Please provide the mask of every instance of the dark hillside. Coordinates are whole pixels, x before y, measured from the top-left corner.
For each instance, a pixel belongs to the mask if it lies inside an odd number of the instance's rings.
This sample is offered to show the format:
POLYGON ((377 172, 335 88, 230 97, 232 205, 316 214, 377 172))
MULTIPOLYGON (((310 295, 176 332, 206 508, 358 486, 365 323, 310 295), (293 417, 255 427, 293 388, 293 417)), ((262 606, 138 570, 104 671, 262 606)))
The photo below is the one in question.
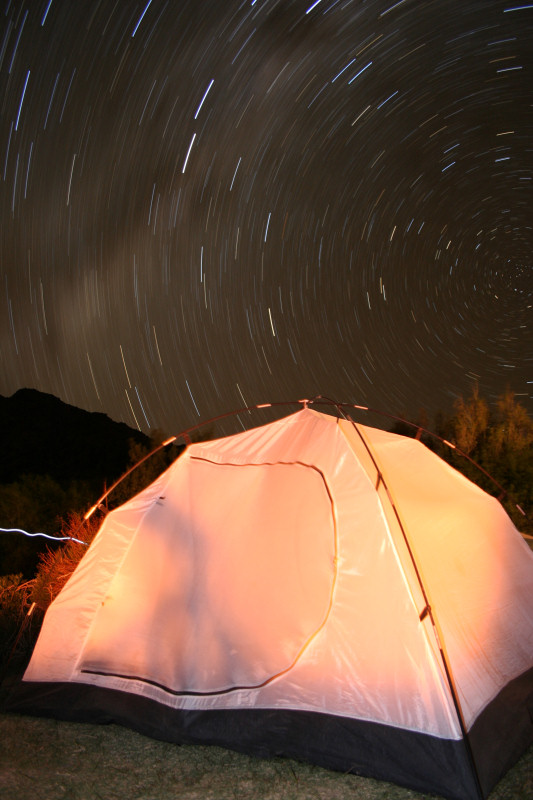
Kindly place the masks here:
POLYGON ((2 442, 2 458, 0 462, 0 484, 10 483, 25 475, 47 475, 61 483, 75 480, 96 481, 100 487, 104 479, 109 482, 119 476, 127 465, 130 439, 148 447, 148 437, 122 423, 115 422, 103 413, 91 413, 67 404, 55 397, 32 389, 21 389, 10 397, 0 396, 0 438, 2 442))
MULTIPOLYGON (((116 423, 102 413, 91 413, 64 403, 54 396, 30 389, 21 389, 10 397, 0 396, 0 440, 3 448, 0 463, 0 528, 16 528, 56 535, 61 528, 61 520, 65 520, 71 512, 83 512, 94 502, 104 489, 125 472, 131 460, 130 446, 142 451, 151 447, 148 437, 122 423, 116 423)), ((42 537, 28 538, 16 533, 1 533, 0 538, 0 574, 21 573, 28 577, 34 574, 40 554, 53 544, 42 537)))

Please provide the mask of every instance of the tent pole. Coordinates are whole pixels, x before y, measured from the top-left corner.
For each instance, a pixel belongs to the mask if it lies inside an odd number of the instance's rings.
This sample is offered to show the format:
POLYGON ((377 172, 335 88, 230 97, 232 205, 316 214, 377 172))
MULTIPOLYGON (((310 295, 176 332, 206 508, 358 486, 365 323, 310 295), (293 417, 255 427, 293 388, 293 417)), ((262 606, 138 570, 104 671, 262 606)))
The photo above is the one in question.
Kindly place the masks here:
POLYGON ((420 621, 429 616, 434 632, 452 699, 462 736, 468 761, 470 765, 479 800, 484 800, 484 794, 481 787, 481 783, 465 722, 452 673, 442 642, 438 627, 435 618, 414 554, 409 542, 406 530, 382 472, 370 447, 358 426, 348 414, 347 419, 352 425, 364 446, 377 472, 377 484, 382 483, 401 531, 403 539, 413 566, 418 583, 426 606, 419 615, 420 621))
POLYGON ((113 483, 111 487, 104 492, 97 501, 85 514, 82 521, 88 520, 97 509, 100 508, 103 502, 111 493, 126 477, 143 463, 157 452, 170 444, 176 440, 177 436, 172 436, 153 449, 147 454, 133 465, 118 479, 113 483))

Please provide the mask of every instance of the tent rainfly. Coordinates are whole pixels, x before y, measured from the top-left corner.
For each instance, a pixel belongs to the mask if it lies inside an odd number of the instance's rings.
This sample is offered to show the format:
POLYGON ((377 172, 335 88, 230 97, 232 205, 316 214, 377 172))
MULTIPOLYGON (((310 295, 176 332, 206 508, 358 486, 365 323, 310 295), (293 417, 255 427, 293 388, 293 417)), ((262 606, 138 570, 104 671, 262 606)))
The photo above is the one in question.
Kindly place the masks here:
POLYGON ((193 444, 153 484, 107 516, 90 549, 48 611, 29 666, 11 701, 11 710, 68 719, 120 723, 157 738, 180 743, 211 743, 262 756, 285 755, 331 768, 384 779, 418 790, 461 800, 482 799, 533 740, 533 555, 499 503, 458 473, 418 441, 305 408, 278 421, 219 440, 193 444))

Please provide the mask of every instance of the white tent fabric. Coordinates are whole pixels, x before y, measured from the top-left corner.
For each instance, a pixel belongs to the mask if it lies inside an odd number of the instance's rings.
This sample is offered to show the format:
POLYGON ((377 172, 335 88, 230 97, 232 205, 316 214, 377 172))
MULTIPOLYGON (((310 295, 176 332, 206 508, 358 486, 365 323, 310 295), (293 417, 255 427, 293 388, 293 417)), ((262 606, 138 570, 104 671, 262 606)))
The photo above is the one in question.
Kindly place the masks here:
MULTIPOLYGON (((385 730, 458 746, 495 703, 505 687, 520 683, 523 698, 533 698, 533 555, 500 505, 417 441, 305 409, 279 421, 223 439, 193 445, 152 485, 109 515, 79 567, 50 608, 23 682, 27 687, 48 685, 88 687, 143 699, 177 715, 251 711, 293 715, 299 713, 385 730)), ((456 797, 483 796, 500 774, 467 749, 465 759, 474 771, 473 789, 445 786, 429 777, 428 787, 456 797)), ((533 736, 523 721, 512 725, 522 738, 499 768, 500 773, 533 736)), ((433 768, 427 765, 413 780, 398 767, 392 778, 419 788, 433 768)), ((388 770, 358 762, 357 770, 388 777, 388 770)), ((287 749, 313 758, 316 744, 287 749)), ((205 738, 225 743, 224 734, 205 738)), ((345 768, 332 757, 322 762, 345 768)))
POLYGON ((367 429, 366 436, 386 476, 388 485, 399 507, 431 605, 435 610, 441 635, 453 672, 467 728, 505 684, 531 666, 533 647, 533 597, 531 593, 531 553, 500 504, 416 441, 406 438, 392 440, 390 435, 375 429, 367 429))

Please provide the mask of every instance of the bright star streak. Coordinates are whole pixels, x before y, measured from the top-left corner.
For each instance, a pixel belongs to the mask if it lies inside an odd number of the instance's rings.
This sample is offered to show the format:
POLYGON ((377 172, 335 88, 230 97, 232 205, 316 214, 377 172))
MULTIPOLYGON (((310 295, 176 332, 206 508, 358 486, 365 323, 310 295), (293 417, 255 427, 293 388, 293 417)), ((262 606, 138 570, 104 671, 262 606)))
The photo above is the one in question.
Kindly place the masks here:
POLYGON ((369 63, 358 72, 356 74, 348 83, 350 84, 358 77, 367 69, 371 66, 373 62, 371 60, 369 63))
POLYGON ((400 1, 396 3, 381 13, 379 14, 380 18, 384 16, 393 10, 401 5, 407 1, 405 0, 398 0, 400 1))
POLYGON ((148 2, 137 23, 134 29, 132 34, 132 38, 134 37, 150 5, 152 1, 153 0, 148 0, 148 2))
POLYGON ((235 170, 231 184, 230 188, 230 192, 232 190, 236 175, 239 168, 240 162, 241 164, 242 157, 240 157, 235 170))
POLYGON ((194 133, 190 143, 189 147, 182 169, 182 174, 186 172, 185 171, 188 160, 196 135, 196 133, 194 133))
POLYGON ((15 125, 15 131, 17 131, 21 113, 22 106, 30 74, 30 70, 28 70, 23 90, 19 106, 18 113, 15 125))
POLYGON ((191 398, 198 414, 200 417, 200 413, 199 411, 196 403, 189 385, 188 380, 185 380, 191 398))
POLYGON ((332 83, 336 81, 338 77, 344 73, 356 60, 356 58, 354 58, 332 79, 332 83))
POLYGON ((52 0, 49 0, 48 4, 42 19, 41 23, 41 27, 44 26, 46 19, 47 16, 52 3, 52 0))
POLYGON ((211 88, 214 82, 214 79, 212 79, 202 98, 195 114, 194 119, 197 119, 199 113, 207 95, 211 88))
POLYGON ((305 13, 308 14, 318 5, 321 0, 316 0, 307 10, 305 13))

